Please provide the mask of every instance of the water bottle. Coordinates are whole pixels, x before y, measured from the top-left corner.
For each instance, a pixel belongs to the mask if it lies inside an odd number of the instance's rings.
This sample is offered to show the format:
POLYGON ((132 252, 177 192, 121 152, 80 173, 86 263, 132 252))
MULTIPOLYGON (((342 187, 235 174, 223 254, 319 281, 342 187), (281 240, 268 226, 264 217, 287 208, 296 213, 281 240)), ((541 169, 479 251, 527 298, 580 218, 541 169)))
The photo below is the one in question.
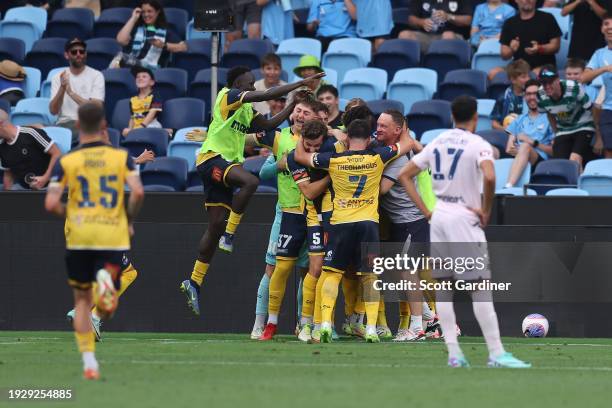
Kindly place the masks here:
POLYGON ((436 17, 435 14, 437 10, 436 8, 432 9, 431 19, 433 24, 432 25, 432 32, 434 33, 438 31, 441 25, 440 22, 439 18, 436 17))

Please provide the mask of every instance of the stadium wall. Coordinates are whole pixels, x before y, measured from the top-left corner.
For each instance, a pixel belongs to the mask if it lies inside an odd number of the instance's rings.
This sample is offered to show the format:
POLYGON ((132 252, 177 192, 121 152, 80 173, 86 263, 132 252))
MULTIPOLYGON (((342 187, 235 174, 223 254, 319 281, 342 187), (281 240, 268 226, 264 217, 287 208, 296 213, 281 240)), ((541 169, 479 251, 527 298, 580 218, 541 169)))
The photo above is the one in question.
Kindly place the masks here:
MULTIPOLYGON (((206 227, 206 218, 200 194, 180 193, 149 193, 138 222, 131 257, 140 275, 121 300, 119 310, 113 320, 105 324, 105 330, 163 332, 247 332, 251 330, 257 287, 264 269, 264 255, 267 247, 269 230, 274 216, 275 195, 255 195, 240 227, 235 243, 236 252, 231 256, 220 253, 216 255, 202 290, 201 316, 197 318, 191 315, 178 288, 179 282, 187 277, 192 268, 198 240, 206 227)), ((33 192, 0 192, 0 258, 1 262, 0 297, 0 330, 66 330, 64 315, 71 307, 71 294, 66 282, 63 257, 64 253, 63 222, 46 214, 43 207, 44 194, 33 192)), ((497 199, 493 225, 487 229, 489 241, 508 242, 599 242, 612 241, 612 198, 504 197, 497 199)), ((608 315, 612 301, 612 292, 595 302, 510 303, 496 304, 503 335, 519 335, 522 318, 529 313, 542 313, 550 319, 552 335, 575 337, 612 337, 612 321, 608 315)), ((280 332, 290 333, 295 324, 295 279, 290 279, 280 321, 280 332)), ((469 303, 459 303, 458 319, 465 334, 480 334, 469 303)), ((593 268, 587 277, 595 289, 599 282, 610 286, 609 268, 593 268)), ((387 304, 388 323, 394 328, 397 321, 397 306, 387 304)), ((570 277, 559 275, 559 287, 571 285, 570 277)), ((601 251, 601 259, 609 259, 609 252, 601 251)), ((337 310, 339 316, 342 312, 341 305, 337 310)), ((522 273, 518 270, 503 273, 522 273)))

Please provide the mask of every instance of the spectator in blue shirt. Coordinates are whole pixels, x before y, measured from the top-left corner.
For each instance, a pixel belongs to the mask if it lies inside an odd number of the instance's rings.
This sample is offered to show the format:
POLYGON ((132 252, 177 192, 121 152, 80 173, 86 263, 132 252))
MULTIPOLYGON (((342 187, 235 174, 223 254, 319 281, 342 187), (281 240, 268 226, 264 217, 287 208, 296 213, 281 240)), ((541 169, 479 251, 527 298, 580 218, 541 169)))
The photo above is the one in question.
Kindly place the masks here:
POLYGON ((523 60, 518 60, 509 64, 506 69, 507 74, 511 83, 504 93, 496 102, 491 115, 492 125, 493 129, 502 130, 506 127, 504 123, 509 115, 513 115, 512 118, 524 113, 523 93, 525 85, 530 78, 529 76, 530 68, 529 64, 523 60))
POLYGON ((500 0, 488 0, 487 2, 476 6, 472 22, 471 35, 471 43, 474 47, 478 47, 481 42, 487 39, 495 39, 499 40, 502 27, 505 21, 516 14, 516 10, 509 5, 504 3, 500 0))
POLYGON ((384 40, 388 38, 394 26, 392 14, 392 6, 390 0, 344 0, 345 5, 351 17, 356 23, 356 30, 359 37, 374 41, 374 49, 376 50, 384 40))
POLYGON ((506 130, 509 135, 506 150, 508 154, 515 157, 512 164, 505 188, 514 187, 529 162, 533 168, 541 161, 548 159, 548 155, 552 155, 552 142, 554 135, 547 114, 543 113, 539 113, 537 95, 540 84, 538 80, 529 80, 525 86, 525 102, 528 108, 528 112, 519 116, 508 126, 506 130))
POLYGON ((263 37, 269 39, 273 44, 278 45, 283 40, 294 37, 293 14, 293 9, 291 1, 287 0, 282 1, 278 0, 257 0, 257 5, 262 7, 262 14, 261 21, 263 37))
POLYGON ((335 39, 356 36, 355 26, 348 12, 347 8, 342 0, 313 0, 310 9, 307 21, 308 25, 308 30, 313 32, 316 31, 316 37, 320 40, 325 51, 330 42, 335 39))

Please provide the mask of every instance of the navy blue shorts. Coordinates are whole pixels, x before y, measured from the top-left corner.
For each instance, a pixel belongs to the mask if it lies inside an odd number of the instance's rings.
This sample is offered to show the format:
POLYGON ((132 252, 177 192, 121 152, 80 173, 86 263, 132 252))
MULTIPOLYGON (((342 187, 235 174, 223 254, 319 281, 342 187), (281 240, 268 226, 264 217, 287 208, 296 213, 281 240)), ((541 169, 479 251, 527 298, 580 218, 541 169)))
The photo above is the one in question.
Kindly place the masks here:
POLYGON ((612 150, 612 110, 602 110, 600 114, 599 123, 600 131, 605 149, 612 150))
POLYGON ((241 164, 226 161, 222 156, 218 155, 209 159, 197 166, 197 170, 202 180, 206 206, 221 206, 226 208, 231 211, 231 207, 234 191, 234 187, 226 184, 225 179, 229 170, 233 167, 241 164))
POLYGON ((390 241, 399 243, 404 242, 410 237, 411 242, 430 242, 429 223, 425 217, 421 219, 413 222, 396 224, 392 223, 390 225, 390 241))
POLYGON ((356 273, 366 273, 372 271, 372 259, 378 256, 380 251, 379 240, 379 227, 378 223, 371 221, 361 221, 359 222, 330 225, 329 240, 327 244, 323 268, 329 271, 344 273, 350 265, 358 265, 356 273))
POLYGON ((124 251, 100 250, 71 250, 67 249, 65 257, 68 277, 68 283, 72 288, 86 290, 91 288, 93 282, 96 281, 96 275, 98 271, 103 268, 114 274, 115 287, 119 289, 119 285, 122 268, 122 259, 124 255, 124 251))

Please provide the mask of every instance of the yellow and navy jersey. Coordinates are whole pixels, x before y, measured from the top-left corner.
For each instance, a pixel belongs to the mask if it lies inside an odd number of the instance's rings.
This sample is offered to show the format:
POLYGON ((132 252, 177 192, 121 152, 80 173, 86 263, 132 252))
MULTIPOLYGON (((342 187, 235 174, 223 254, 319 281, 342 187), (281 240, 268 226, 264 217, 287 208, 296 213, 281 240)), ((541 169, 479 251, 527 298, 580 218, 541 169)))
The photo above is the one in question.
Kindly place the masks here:
POLYGON ((348 151, 341 153, 317 153, 312 156, 312 168, 328 169, 331 179, 331 190, 333 210, 330 224, 338 224, 365 221, 379 222, 378 205, 381 178, 386 164, 400 155, 399 143, 391 146, 374 148, 361 151, 348 151))
POLYGON ((78 250, 130 250, 130 242, 127 218, 124 203, 124 187, 127 176, 139 174, 127 150, 118 149, 101 142, 95 142, 84 145, 60 158, 54 168, 50 186, 56 186, 63 189, 68 185, 68 197, 65 229, 67 249, 78 250))
POLYGON ((144 98, 140 98, 139 96, 135 96, 130 99, 130 107, 131 117, 134 123, 134 128, 138 128, 142 127, 142 123, 150 111, 162 112, 162 101, 160 97, 156 92, 153 92, 144 98))

